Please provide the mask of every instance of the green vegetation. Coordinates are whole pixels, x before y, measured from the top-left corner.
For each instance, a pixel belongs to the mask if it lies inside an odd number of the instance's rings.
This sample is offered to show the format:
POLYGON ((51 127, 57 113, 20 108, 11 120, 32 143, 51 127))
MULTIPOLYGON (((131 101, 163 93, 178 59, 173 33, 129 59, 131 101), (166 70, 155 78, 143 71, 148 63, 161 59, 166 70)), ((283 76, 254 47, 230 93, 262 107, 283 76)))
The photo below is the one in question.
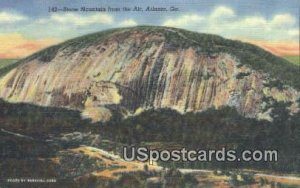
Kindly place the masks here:
POLYGON ((5 68, 5 67, 10 65, 16 62, 18 60, 12 59, 0 59, 0 69, 5 68))
POLYGON ((59 133, 69 132, 77 130, 83 130, 84 127, 88 127, 90 125, 90 121, 81 119, 80 111, 67 110, 62 108, 46 107, 41 107, 25 103, 13 104, 4 101, 0 98, 0 118, 1 122, 0 127, 12 131, 17 131, 22 130, 22 134, 30 135, 39 138, 43 138, 52 133, 54 134, 59 133))
MULTIPOLYGON (((273 122, 263 121, 243 117, 234 109, 229 107, 225 107, 221 109, 210 109, 204 112, 181 114, 169 109, 151 110, 144 112, 139 115, 125 119, 119 118, 116 114, 110 122, 104 123, 96 123, 92 124, 90 121, 81 119, 80 112, 58 108, 40 107, 28 104, 11 104, 0 100, 0 110, 1 128, 27 135, 43 140, 50 134, 59 134, 77 131, 91 131, 114 143, 121 143, 125 145, 142 145, 145 143, 163 143, 169 143, 190 149, 219 149, 223 147, 231 148, 235 148, 238 152, 247 149, 275 149, 279 151, 278 162, 218 162, 214 161, 210 162, 187 163, 181 162, 175 164, 162 163, 166 166, 177 167, 222 169, 241 168, 250 168, 284 172, 294 172, 299 173, 299 161, 297 157, 300 153, 300 112, 290 117, 287 108, 288 104, 282 103, 274 103, 272 112, 273 122)), ((3 148, 6 144, 7 143, 3 143, 3 148)), ((25 153, 31 153, 26 150, 25 153)))
POLYGON ((16 60, 8 59, 4 59, 0 60, 0 77, 4 75, 14 68, 18 66, 18 65, 22 63, 20 59, 20 61, 16 60))
MULTIPOLYGON (((299 128, 300 113, 290 116, 286 108, 289 104, 279 103, 274 103, 272 112, 273 122, 263 121, 242 117, 234 108, 226 107, 218 110, 212 109, 199 113, 188 113, 183 115, 168 109, 146 111, 138 116, 119 121, 115 119, 100 128, 99 132, 116 142, 125 143, 129 145, 143 145, 144 142, 172 143, 188 149, 220 149, 223 147, 234 149, 239 153, 244 150, 248 149, 253 150, 259 150, 270 149, 279 151, 278 156, 279 162, 219 162, 215 161, 209 162, 180 162, 160 163, 168 167, 187 168, 207 168, 214 169, 251 168, 274 171, 289 172, 299 172, 299 161, 296 156, 300 155, 300 126, 299 128)), ((164 147, 160 148, 169 149, 164 147)))
POLYGON ((11 70, 19 65, 21 63, 18 60, 14 59, 0 59, 0 77, 4 75, 11 70))
MULTIPOLYGON (((235 109, 228 107, 220 109, 210 109, 204 112, 181 114, 169 109, 151 110, 144 112, 137 116, 124 119, 117 117, 106 123, 92 123, 87 120, 82 120, 79 112, 60 108, 40 107, 29 104, 11 104, 0 100, 0 112, 1 128, 33 137, 37 140, 31 140, 11 136, 0 132, 0 167, 7 170, 0 173, 0 177, 9 177, 24 176, 30 171, 34 172, 33 176, 39 175, 45 177, 64 177, 68 179, 77 175, 71 173, 80 172, 84 173, 103 168, 102 163, 97 163, 92 159, 79 155, 74 156, 67 153, 60 154, 63 161, 61 165, 51 162, 50 158, 56 156, 58 149, 44 141, 51 135, 58 135, 75 131, 99 133, 103 141, 109 138, 112 147, 117 144, 128 145, 143 145, 147 143, 161 144, 161 148, 170 149, 165 143, 171 143, 170 147, 175 145, 189 149, 217 149, 224 147, 241 151, 247 149, 275 149, 279 151, 278 162, 215 162, 192 162, 160 163, 164 166, 175 168, 181 167, 192 168, 222 169, 224 171, 247 168, 292 173, 299 173, 299 162, 298 157, 300 153, 300 113, 291 117, 286 109, 287 104, 281 103, 274 103, 272 115, 274 122, 263 121, 242 117, 235 109), (78 167, 80 171, 68 171, 78 167), (43 157, 47 160, 36 160, 43 157), (18 169, 17 173, 14 169, 18 169)), ((192 187, 197 184, 194 177, 181 174, 174 169, 161 174, 155 174, 145 167, 143 172, 129 173, 122 174, 120 179, 116 181, 105 180, 92 176, 80 182, 81 185, 89 184, 94 186, 106 183, 107 187, 119 187, 119 185, 142 187, 147 183, 160 188, 163 182, 166 187, 192 187), (161 177, 163 181, 149 181, 151 177, 161 177)), ((253 174, 240 174, 242 180, 229 173, 231 185, 247 185, 254 183, 253 174)), ((263 178, 260 184, 268 184, 263 178)), ((71 181, 70 184, 77 185, 78 182, 71 181)))
POLYGON ((246 76, 248 76, 252 73, 244 73, 243 72, 239 73, 236 77, 237 79, 241 79, 246 76))
POLYGON ((299 56, 285 56, 284 58, 288 60, 290 62, 296 65, 300 65, 300 61, 299 56))

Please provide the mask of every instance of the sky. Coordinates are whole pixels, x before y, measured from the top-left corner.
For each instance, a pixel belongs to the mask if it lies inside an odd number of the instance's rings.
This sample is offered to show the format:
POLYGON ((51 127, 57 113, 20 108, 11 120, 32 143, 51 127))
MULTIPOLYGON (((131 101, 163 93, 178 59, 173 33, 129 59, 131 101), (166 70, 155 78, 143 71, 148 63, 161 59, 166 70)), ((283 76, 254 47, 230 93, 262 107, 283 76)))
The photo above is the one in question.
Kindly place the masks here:
POLYGON ((148 0, 146 1, 140 0, 31 0, 0 0, 0 58, 21 58, 29 55, 34 52, 51 45, 56 44, 71 38, 111 28, 141 25, 154 25, 176 27, 199 32, 216 34, 227 38, 240 40, 255 44, 277 55, 283 56, 290 55, 299 55, 299 14, 300 0, 294 0, 193 0, 148 0), (144 11, 95 12, 48 12, 49 7, 64 8, 62 7, 75 8, 88 7, 121 8, 126 7, 132 8, 136 6, 144 9, 144 11), (147 6, 152 7, 165 7, 169 10, 170 7, 176 7, 179 11, 151 12, 145 11, 147 6))

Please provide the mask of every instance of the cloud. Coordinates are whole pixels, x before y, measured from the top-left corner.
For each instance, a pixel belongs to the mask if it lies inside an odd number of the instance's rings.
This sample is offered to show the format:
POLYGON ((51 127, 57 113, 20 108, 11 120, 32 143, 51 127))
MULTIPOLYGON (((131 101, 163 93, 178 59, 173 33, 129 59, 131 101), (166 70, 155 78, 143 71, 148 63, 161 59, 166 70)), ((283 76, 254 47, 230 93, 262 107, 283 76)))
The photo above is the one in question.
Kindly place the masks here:
POLYGON ((39 39, 51 37, 52 38, 64 39, 64 40, 80 36, 85 34, 99 31, 110 28, 116 25, 115 21, 113 16, 105 13, 92 13, 88 14, 70 13, 60 13, 56 14, 52 14, 47 17, 42 17, 38 19, 32 20, 32 22, 28 23, 22 27, 18 26, 17 30, 23 34, 32 38, 37 38, 39 39))
POLYGON ((241 17, 236 15, 234 10, 228 7, 224 6, 219 6, 212 10, 210 13, 203 15, 199 13, 190 15, 190 14, 183 15, 170 19, 166 19, 161 25, 167 26, 178 27, 195 30, 199 32, 205 32, 217 34, 227 37, 234 38, 256 38, 260 39, 264 38, 270 40, 288 40, 293 41, 298 40, 299 34, 299 29, 296 23, 296 18, 289 14, 277 14, 272 17, 268 19, 262 16, 247 16, 241 17))
MULTIPOLYGON (((186 14, 164 20, 161 25, 167 26, 178 27, 196 31, 198 32, 211 33, 223 36, 227 38, 238 39, 243 40, 270 41, 273 43, 261 45, 270 49, 271 49, 275 52, 274 48, 271 48, 272 45, 281 50, 276 51, 277 54, 288 53, 286 46, 282 44, 276 45, 279 41, 288 44, 299 40, 299 27, 296 22, 297 22, 295 17, 287 13, 276 14, 269 18, 259 15, 251 15, 237 16, 234 10, 229 7, 224 6, 220 6, 215 8, 210 12, 206 14, 196 13, 198 14, 186 14)), ((297 49, 298 51, 297 45, 292 45, 291 52, 293 55, 297 49)))
POLYGON ((98 13, 90 15, 85 16, 72 13, 68 13, 64 14, 52 14, 50 18, 46 19, 45 18, 37 20, 37 23, 42 24, 48 23, 50 22, 52 23, 69 24, 77 26, 85 26, 95 24, 112 24, 113 22, 113 17, 107 14, 100 14, 98 13))
POLYGON ((205 18, 196 14, 188 14, 190 15, 185 15, 181 16, 176 19, 169 19, 165 21, 162 25, 164 26, 175 27, 180 27, 189 26, 189 25, 202 22, 204 19, 205 18))
POLYGON ((211 14, 210 17, 214 18, 218 18, 231 17, 235 16, 235 14, 234 10, 228 7, 224 6, 220 6, 216 8, 215 8, 211 14))
POLYGON ((271 21, 271 23, 270 24, 275 27, 283 27, 290 26, 296 23, 296 20, 292 15, 288 14, 277 14, 279 15, 275 15, 271 21))
POLYGON ((219 25, 221 25, 223 29, 223 32, 219 32, 216 34, 221 34, 224 36, 232 38, 242 38, 263 39, 271 41, 298 41, 299 33, 299 28, 295 21, 295 18, 292 16, 287 14, 285 15, 278 14, 269 19, 261 16, 246 16, 243 18, 238 18, 229 22, 224 23, 220 22, 219 25))
POLYGON ((233 25, 237 27, 238 27, 238 25, 241 27, 245 26, 246 27, 265 27, 267 25, 267 21, 264 17, 258 16, 250 16, 235 22, 233 25))
POLYGON ((25 20, 27 19, 27 17, 20 14, 14 13, 10 13, 3 11, 1 12, 0 13, 0 24, 5 23, 3 24, 13 23, 25 20))
POLYGON ((119 23, 119 26, 122 27, 129 27, 138 25, 138 24, 135 20, 131 19, 126 19, 128 20, 124 20, 119 23))
POLYGON ((288 30, 287 34, 292 37, 296 37, 299 38, 299 29, 291 29, 289 30, 288 30))
POLYGON ((0 34, 0 42, 1 40, 0 47, 0 58, 18 58, 26 56, 31 54, 34 52, 44 48, 51 45, 58 43, 59 41, 55 39, 49 39, 35 40, 29 39, 18 33, 11 33, 9 34, 0 34))
MULTIPOLYGON (((257 43, 267 49, 271 49, 276 53, 288 53, 287 48, 282 45, 276 45, 278 42, 288 44, 299 40, 299 27, 297 23, 298 19, 293 15, 283 12, 266 17, 262 15, 254 13, 250 15, 244 15, 240 16, 235 10, 227 6, 219 6, 206 13, 201 12, 187 13, 171 17, 166 17, 159 25, 182 28, 199 32, 217 34, 229 38, 247 41, 267 41, 272 42, 267 44, 257 43), (276 52, 271 46, 275 47, 282 50, 276 52)), ((89 13, 85 14, 73 13, 65 13, 49 14, 48 16, 37 18, 25 16, 16 12, 0 11, 0 24, 5 23, 5 27, 0 27, 0 33, 7 33, 18 32, 23 34, 21 38, 9 36, 10 40, 23 41, 19 46, 14 46, 16 50, 7 51, 2 44, 6 44, 4 34, 0 34, 1 52, 12 53, 19 57, 21 53, 27 55, 29 51, 37 50, 53 43, 46 38, 55 38, 60 41, 79 36, 85 34, 103 30, 118 26, 121 27, 127 27, 134 26, 139 24, 138 19, 115 17, 111 14, 103 13, 89 13), (46 39, 44 41, 37 39, 46 39)), ((295 52, 293 44, 291 51, 295 52)), ((143 24, 150 24, 148 22, 143 24)))

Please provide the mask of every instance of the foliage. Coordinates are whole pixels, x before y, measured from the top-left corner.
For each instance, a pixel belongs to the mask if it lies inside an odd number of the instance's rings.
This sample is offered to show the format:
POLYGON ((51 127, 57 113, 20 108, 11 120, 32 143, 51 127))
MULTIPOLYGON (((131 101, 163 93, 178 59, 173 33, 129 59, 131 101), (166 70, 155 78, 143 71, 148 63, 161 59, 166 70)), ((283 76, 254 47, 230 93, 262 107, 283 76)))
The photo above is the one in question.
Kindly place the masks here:
MULTIPOLYGON (((300 113, 290 116, 287 107, 289 105, 282 102, 278 103, 275 102, 272 106, 273 110, 271 115, 274 120, 273 122, 263 121, 242 117, 234 108, 226 107, 217 110, 212 109, 199 113, 194 113, 180 114, 175 111, 169 109, 151 110, 141 113, 140 115, 122 120, 113 120, 106 124, 101 126, 99 132, 116 142, 120 142, 130 145, 141 145, 144 143, 169 143, 178 144, 189 149, 220 149, 225 146, 228 149, 235 149, 238 153, 246 149, 255 150, 262 150, 269 149, 278 151, 278 162, 219 162, 215 161, 209 162, 176 162, 175 167, 224 169, 237 168, 254 168, 274 171, 293 172, 299 172, 299 161, 297 157, 300 153, 300 128, 299 124, 300 120, 300 113)), ((160 163, 169 167, 174 166, 174 163, 164 163, 160 163)))
POLYGON ((0 77, 6 73, 10 71, 10 70, 18 65, 17 61, 18 63, 18 61, 14 59, 0 59, 0 77))
POLYGON ((70 110, 62 109, 64 108, 46 107, 37 106, 30 104, 22 103, 14 104, 6 102, 0 99, 0 116, 1 128, 6 129, 12 131, 17 131, 22 130, 22 133, 28 135, 32 136, 36 138, 42 138, 51 133, 60 133, 69 132, 77 130, 82 130, 86 128, 91 124, 89 120, 82 120, 81 116, 79 111, 70 110))
MULTIPOLYGON (((114 118, 109 122, 105 124, 99 123, 93 124, 89 121, 81 119, 80 112, 58 108, 46 107, 40 107, 28 104, 11 104, 0 100, 0 114, 1 128, 32 136, 38 139, 45 140, 48 134, 60 134, 64 132, 91 130, 96 133, 117 143, 122 143, 128 145, 141 145, 146 142, 170 143, 182 146, 188 149, 219 149, 223 147, 236 149, 238 151, 249 149, 275 149, 279 151, 278 162, 218 162, 214 161, 210 162, 199 162, 187 163, 179 162, 174 164, 162 163, 167 166, 195 168, 232 169, 233 168, 251 168, 285 172, 299 172, 300 161, 297 157, 300 153, 300 113, 291 116, 287 109, 288 104, 275 102, 271 105, 273 109, 271 115, 274 120, 273 122, 263 121, 242 117, 234 108, 226 107, 217 110, 213 109, 198 113, 192 113, 180 114, 173 110, 168 109, 152 110, 146 111, 137 116, 126 118, 128 119, 114 118)), ((37 144, 22 142, 18 142, 17 145, 12 143, 10 146, 17 146, 22 149, 19 154, 6 152, 2 157, 15 157, 27 155, 47 155, 48 147, 44 144, 37 144), (35 146, 34 150, 27 145, 35 146)), ((6 141, 3 136, 0 143, 3 151, 8 151, 10 140, 6 141)))
POLYGON ((289 62, 294 64, 300 66, 300 62, 299 55, 297 56, 285 56, 284 58, 288 60, 289 62))
POLYGON ((244 73, 243 72, 239 73, 236 77, 237 79, 241 79, 246 76, 250 75, 250 73, 244 73))
POLYGON ((12 59, 0 59, 0 69, 1 69, 17 61, 18 60, 12 59))

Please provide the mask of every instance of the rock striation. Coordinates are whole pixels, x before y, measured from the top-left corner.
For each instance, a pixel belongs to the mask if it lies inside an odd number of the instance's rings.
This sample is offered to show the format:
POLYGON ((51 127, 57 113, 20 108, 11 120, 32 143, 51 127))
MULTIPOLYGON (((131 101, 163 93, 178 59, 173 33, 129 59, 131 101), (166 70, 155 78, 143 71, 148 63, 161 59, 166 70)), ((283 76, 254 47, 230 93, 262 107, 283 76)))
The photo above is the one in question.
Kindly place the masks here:
POLYGON ((219 44, 215 44, 212 36, 207 35, 208 40, 203 40, 203 46, 201 40, 195 41, 179 29, 167 28, 152 29, 147 27, 136 27, 107 31, 86 36, 71 40, 59 45, 51 47, 20 61, 19 65, 13 68, 0 78, 0 97, 11 102, 23 102, 46 106, 65 107, 82 111, 82 115, 95 121, 108 121, 116 110, 125 116, 133 115, 150 108, 171 108, 183 113, 202 111, 212 107, 217 108, 228 105, 235 107, 242 114, 248 117, 271 120, 270 114, 271 108, 266 98, 270 98, 274 101, 291 102, 290 109, 291 113, 298 111, 296 100, 300 98, 299 90, 287 85, 282 88, 274 87, 269 84, 275 80, 268 73, 254 69, 245 63, 231 51, 211 50, 212 48, 217 49, 219 44))

